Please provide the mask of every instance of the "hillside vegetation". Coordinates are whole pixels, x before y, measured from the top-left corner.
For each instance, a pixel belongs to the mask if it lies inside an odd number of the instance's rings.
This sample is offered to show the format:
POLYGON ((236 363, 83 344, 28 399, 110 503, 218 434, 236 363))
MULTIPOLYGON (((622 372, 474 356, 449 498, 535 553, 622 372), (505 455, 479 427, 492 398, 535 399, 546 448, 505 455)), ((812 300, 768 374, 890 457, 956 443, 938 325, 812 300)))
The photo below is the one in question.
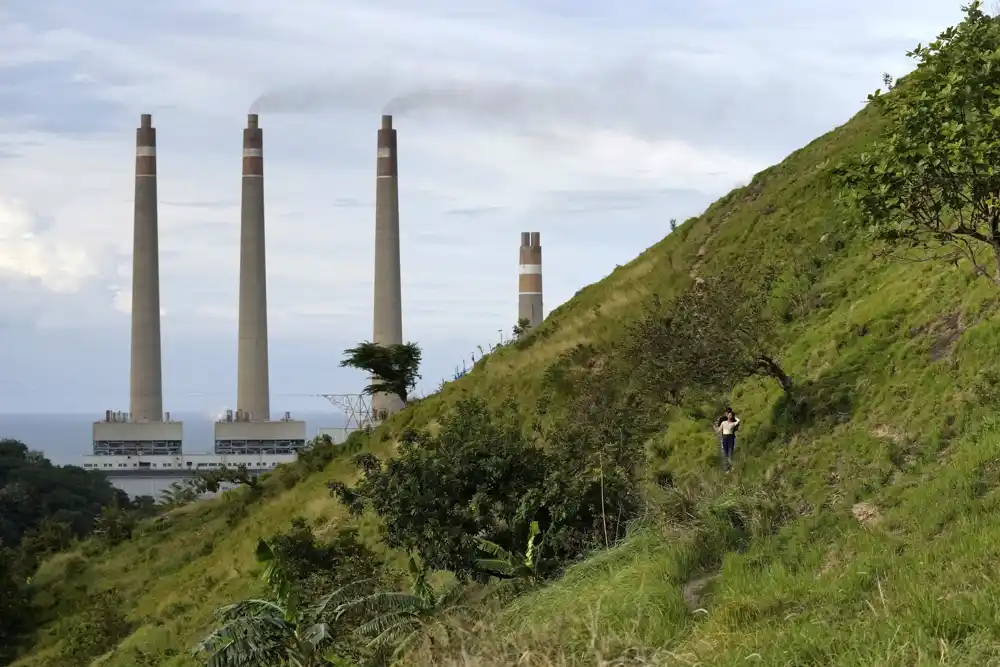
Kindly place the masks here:
MULTIPOLYGON (((589 419, 578 397, 610 366, 618 371, 597 392, 644 391, 641 403, 617 403, 608 423, 623 424, 625 407, 643 413, 645 463, 637 496, 616 495, 632 519, 570 559, 518 594, 477 598, 481 612, 442 619, 440 630, 419 636, 403 661, 417 665, 808 665, 871 666, 1000 664, 1000 417, 998 288, 961 259, 954 262, 890 260, 876 256, 871 236, 840 200, 837 166, 869 150, 885 130, 885 115, 871 105, 855 118, 769 168, 669 234, 659 243, 551 313, 540 327, 481 360, 470 374, 412 405, 370 436, 353 438, 348 451, 335 455, 325 450, 276 472, 254 489, 242 488, 139 524, 129 540, 108 548, 90 540, 43 563, 30 585, 41 629, 19 667, 99 663, 111 667, 201 665, 190 651, 212 627, 215 608, 262 591, 254 556, 257 540, 287 530, 293 517, 302 517, 322 539, 349 524, 396 570, 404 573, 408 549, 462 574, 463 553, 439 550, 462 534, 429 524, 423 537, 403 516, 414 507, 346 508, 339 500, 376 493, 379 484, 411 493, 393 474, 410 468, 380 468, 370 455, 355 463, 354 454, 425 456, 430 485, 449 473, 443 457, 445 433, 457 448, 483 443, 477 456, 516 449, 516 429, 537 444, 545 466, 562 466, 580 435, 566 416, 589 419), (668 308, 719 276, 748 286, 769 280, 775 326, 764 341, 792 382, 790 390, 766 375, 737 376, 732 387, 709 387, 674 401, 675 386, 648 373, 650 360, 636 353, 637 322, 650 321, 652 295, 668 308), (733 472, 724 474, 711 421, 725 402, 734 406, 742 419, 733 472), (415 440, 405 430, 429 428, 415 440)), ((554 543, 569 554, 592 527, 599 533, 616 519, 602 503, 612 474, 600 467, 601 510, 554 543)), ((558 483, 586 498, 592 487, 546 476, 539 493, 558 483)), ((559 502, 513 499, 511 507, 554 507, 559 502)), ((722 295, 717 312, 722 319, 739 305, 722 295)), ((518 548, 525 531, 512 528, 518 548)), ((917 86, 920 75, 899 84, 917 86)))

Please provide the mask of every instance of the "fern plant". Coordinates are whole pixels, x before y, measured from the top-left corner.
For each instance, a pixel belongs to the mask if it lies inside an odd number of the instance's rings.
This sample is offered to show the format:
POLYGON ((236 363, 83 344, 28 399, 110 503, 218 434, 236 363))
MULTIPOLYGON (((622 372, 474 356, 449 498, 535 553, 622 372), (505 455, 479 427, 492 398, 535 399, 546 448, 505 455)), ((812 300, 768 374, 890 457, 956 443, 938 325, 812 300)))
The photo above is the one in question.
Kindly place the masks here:
POLYGON ((419 567, 411 556, 408 567, 413 578, 412 592, 393 591, 389 592, 377 592, 355 600, 343 606, 341 612, 357 611, 369 620, 358 627, 357 632, 371 638, 367 644, 372 653, 371 664, 379 667, 393 663, 401 656, 423 635, 443 618, 463 608, 461 604, 464 590, 460 582, 454 582, 437 592, 427 580, 427 569, 419 567))

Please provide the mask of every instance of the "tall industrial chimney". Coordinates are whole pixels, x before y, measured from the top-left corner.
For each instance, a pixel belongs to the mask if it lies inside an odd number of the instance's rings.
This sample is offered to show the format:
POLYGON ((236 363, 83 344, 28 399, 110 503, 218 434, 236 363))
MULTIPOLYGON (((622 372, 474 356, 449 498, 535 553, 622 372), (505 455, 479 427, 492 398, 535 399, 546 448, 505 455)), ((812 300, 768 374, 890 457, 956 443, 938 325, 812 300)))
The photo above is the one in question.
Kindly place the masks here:
POLYGON ((242 184, 238 350, 237 409, 249 415, 250 421, 270 421, 266 287, 264 204, 262 148, 262 132, 258 125, 258 114, 248 114, 248 127, 243 130, 242 184))
POLYGON ((530 327, 536 327, 543 319, 542 276, 542 249, 540 243, 540 232, 522 232, 519 253, 519 283, 518 320, 527 320, 530 327))
POLYGON ((149 114, 142 114, 136 140, 132 305, 130 392, 130 410, 134 422, 161 422, 163 417, 158 250, 157 174, 156 165, 156 132, 149 114))
MULTIPOLYGON (((392 128, 392 115, 383 115, 378 133, 377 152, 374 301, 373 343, 388 346, 402 343, 401 280, 400 256, 398 185, 397 138, 396 130, 392 128)), ((373 409, 377 415, 394 413, 403 407, 398 395, 380 394, 373 397, 373 409)))

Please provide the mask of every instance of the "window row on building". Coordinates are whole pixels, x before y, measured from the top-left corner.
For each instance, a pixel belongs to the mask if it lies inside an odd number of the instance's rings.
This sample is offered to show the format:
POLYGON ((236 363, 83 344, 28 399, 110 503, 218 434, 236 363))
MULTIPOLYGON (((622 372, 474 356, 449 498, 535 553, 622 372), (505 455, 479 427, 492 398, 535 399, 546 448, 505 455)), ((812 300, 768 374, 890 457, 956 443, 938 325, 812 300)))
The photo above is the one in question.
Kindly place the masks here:
MULTIPOLYGON (((90 469, 160 469, 181 470, 221 468, 224 464, 220 462, 196 462, 191 461, 181 462, 166 462, 160 463, 139 461, 127 463, 84 463, 82 467, 90 469)), ((256 461, 231 466, 245 465, 248 469, 255 470, 270 469, 276 467, 278 463, 256 461)))
POLYGON ((215 440, 214 452, 218 454, 290 454, 295 453, 304 448, 307 443, 303 438, 298 440, 215 440))
POLYGON ((93 455, 180 455, 182 451, 182 443, 179 439, 169 441, 93 441, 93 455))

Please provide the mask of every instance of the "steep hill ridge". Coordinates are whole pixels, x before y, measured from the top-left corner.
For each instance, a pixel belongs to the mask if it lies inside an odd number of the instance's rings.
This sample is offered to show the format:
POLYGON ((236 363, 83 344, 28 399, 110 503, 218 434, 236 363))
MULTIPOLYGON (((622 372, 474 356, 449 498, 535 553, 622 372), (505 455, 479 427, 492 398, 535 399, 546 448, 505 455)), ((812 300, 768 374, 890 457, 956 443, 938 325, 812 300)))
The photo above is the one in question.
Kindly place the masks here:
MULTIPOLYGON (((737 259, 766 258, 790 268, 788 307, 781 332, 783 364, 807 397, 807 410, 793 411, 775 384, 754 379, 739 386, 731 398, 744 420, 734 474, 726 478, 716 470, 717 442, 705 422, 675 410, 666 428, 648 444, 652 470, 674 486, 650 489, 649 518, 622 544, 573 567, 561 580, 516 601, 493 622, 493 634, 473 635, 466 664, 509 664, 510 650, 532 647, 539 659, 593 665, 595 649, 637 664, 690 665, 1000 665, 1000 594, 996 565, 1000 554, 999 423, 990 413, 1000 393, 989 374, 1000 351, 1000 330, 995 315, 1000 293, 962 267, 873 261, 869 247, 844 222, 829 171, 838 161, 863 149, 880 131, 869 109, 732 192, 605 280, 583 289, 524 341, 491 354, 469 375, 398 415, 379 436, 430 423, 460 397, 475 393, 496 401, 513 394, 526 414, 534 412, 545 370, 565 352, 585 343, 599 349, 619 336, 650 294, 675 295, 702 272, 725 270, 737 259)), ((344 456, 320 472, 291 467, 275 474, 251 502, 240 494, 176 510, 164 519, 143 525, 133 539, 102 554, 88 547, 47 561, 34 579, 36 601, 52 617, 19 667, 55 665, 84 622, 97 623, 82 601, 114 586, 135 629, 100 665, 195 665, 187 651, 210 625, 212 609, 255 591, 253 549, 256 538, 283 529, 294 514, 306 517, 321 531, 348 519, 325 483, 357 475, 344 456)), ((388 439, 375 438, 371 447, 387 453, 388 439)), ((373 535, 374 525, 366 519, 361 530, 373 535)))

